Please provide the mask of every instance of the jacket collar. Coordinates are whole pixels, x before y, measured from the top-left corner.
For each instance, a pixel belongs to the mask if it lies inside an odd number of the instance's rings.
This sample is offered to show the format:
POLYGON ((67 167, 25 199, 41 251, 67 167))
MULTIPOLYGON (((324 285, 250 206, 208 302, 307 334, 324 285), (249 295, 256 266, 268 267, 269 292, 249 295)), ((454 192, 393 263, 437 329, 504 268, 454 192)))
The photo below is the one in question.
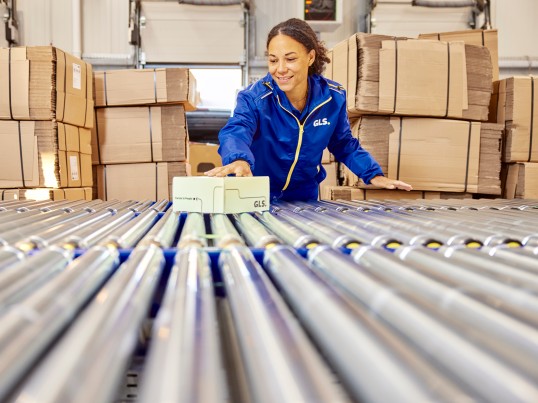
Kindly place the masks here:
MULTIPOLYGON (((309 112, 314 109, 320 104, 326 101, 331 95, 327 81, 321 75, 311 75, 308 77, 309 83, 309 90, 307 110, 302 113, 309 112)), ((278 95, 279 98, 283 106, 291 110, 292 106, 285 94, 278 86, 276 83, 269 72, 261 81, 269 88, 270 88, 274 95, 278 95)))

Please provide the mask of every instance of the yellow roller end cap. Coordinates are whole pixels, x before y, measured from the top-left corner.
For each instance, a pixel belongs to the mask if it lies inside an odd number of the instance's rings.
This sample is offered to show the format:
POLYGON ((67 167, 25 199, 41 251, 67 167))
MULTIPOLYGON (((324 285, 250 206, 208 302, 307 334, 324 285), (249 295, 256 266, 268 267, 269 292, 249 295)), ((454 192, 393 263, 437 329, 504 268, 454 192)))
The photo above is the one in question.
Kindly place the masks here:
POLYGON ((349 249, 354 249, 360 246, 360 243, 356 242, 352 242, 348 243, 345 247, 349 249))
POLYGON ((425 246, 430 249, 437 249, 441 247, 442 245, 441 243, 436 241, 431 241, 433 242, 428 242, 425 246))
POLYGON ((465 244, 465 246, 469 248, 477 249, 483 246, 482 245, 480 242, 474 241, 472 241, 465 244))
POLYGON ((520 242, 516 241, 509 241, 511 242, 507 242, 506 245, 509 248, 518 248, 522 246, 520 242))
POLYGON ((397 242, 390 242, 386 244, 386 248, 392 249, 396 249, 400 247, 401 247, 401 243, 397 242))
POLYGON ((317 245, 318 247, 318 243, 314 242, 307 244, 306 247, 308 249, 312 249, 316 247, 317 245))

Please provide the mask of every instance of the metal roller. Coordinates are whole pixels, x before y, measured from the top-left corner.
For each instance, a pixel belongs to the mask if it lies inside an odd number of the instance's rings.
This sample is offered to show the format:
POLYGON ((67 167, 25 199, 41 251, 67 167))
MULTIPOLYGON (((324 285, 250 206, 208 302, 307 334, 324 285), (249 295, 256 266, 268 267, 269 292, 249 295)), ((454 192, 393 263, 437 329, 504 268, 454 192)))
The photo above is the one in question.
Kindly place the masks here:
POLYGON ((282 217, 293 225, 312 235, 317 237, 320 241, 333 247, 338 248, 342 247, 351 248, 357 247, 360 243, 360 241, 334 229, 335 228, 329 226, 321 220, 316 220, 317 213, 304 210, 298 210, 293 213, 286 210, 279 210, 276 214, 282 217), (311 214, 314 214, 313 218, 311 214))
POLYGON ((204 217, 203 213, 190 213, 188 214, 181 232, 180 238, 177 246, 180 248, 191 246, 207 247, 206 231, 204 217))
POLYGON ((264 248, 271 247, 277 244, 281 244, 282 242, 278 237, 271 232, 261 223, 249 213, 234 214, 235 221, 245 239, 246 239, 248 245, 257 248, 264 248))
POLYGON ((409 349, 384 326, 374 319, 369 317, 363 309, 353 309, 314 274, 312 267, 290 247, 278 246, 266 252, 264 262, 271 277, 276 283, 312 338, 332 365, 336 373, 354 400, 364 402, 466 401, 471 398, 418 356, 410 354, 409 349), (390 379, 390 388, 386 386, 386 379, 390 379), (334 332, 327 329, 339 329, 334 332))
POLYGON ((341 211, 327 210, 317 211, 322 215, 328 216, 325 219, 319 218, 328 224, 332 222, 332 225, 342 231, 352 236, 356 237, 361 244, 368 244, 385 247, 392 249, 398 248, 402 245, 402 241, 392 236, 393 235, 378 231, 375 232, 366 230, 363 226, 364 222, 360 218, 346 215, 347 213, 341 211))
POLYGON ((214 244, 219 248, 224 248, 230 245, 246 245, 243 239, 237 231, 228 217, 224 214, 211 214, 210 217, 211 227, 214 238, 214 244))
POLYGON ((6 268, 16 263, 20 262, 26 258, 26 254, 20 250, 14 247, 10 246, 2 246, 0 249, 0 272, 6 268))
POLYGON ((39 287, 55 276, 66 267, 73 257, 73 252, 56 247, 51 247, 33 255, 30 257, 3 270, 0 274, 0 313, 9 306, 25 298, 30 295, 39 287))
POLYGON ((534 326, 538 326, 538 300, 536 296, 468 270, 449 260, 439 253, 418 247, 406 247, 397 251, 396 255, 404 261, 412 264, 414 268, 427 276, 452 286, 461 288, 470 296, 497 309, 501 310, 534 326))
POLYGON ((538 296, 538 259, 534 263, 535 273, 529 273, 514 266, 513 262, 504 262, 500 259, 496 259, 478 250, 458 247, 450 247, 448 248, 442 248, 439 252, 448 258, 466 269, 520 289, 526 290, 538 296))
MULTIPOLYGON (((70 263, 67 268, 13 308, 0 319, 2 335, 0 345, 0 400, 4 402, 12 390, 30 370, 37 367, 31 378, 25 382, 17 401, 36 402, 55 401, 59 400, 47 400, 47 394, 64 379, 62 376, 63 366, 54 366, 55 376, 51 378, 47 365, 36 365, 36 360, 49 348, 51 344, 107 278, 118 263, 118 252, 114 249, 98 246, 89 250, 82 256, 70 263), (37 382, 40 389, 37 396, 32 395, 32 389, 37 382)), ((54 361, 53 355, 47 355, 47 362, 54 361)), ((78 360, 79 356, 67 354, 73 360, 78 360)))
MULTIPOLYGON (((5 232, 0 235, 0 243, 5 245, 14 244, 21 241, 35 233, 68 223, 88 215, 92 213, 92 210, 86 209, 78 211, 69 210, 55 217, 48 217, 20 227, 9 229, 11 230, 5 232)), ((53 214, 54 212, 49 213, 53 214)))
POLYGON ((467 388, 477 394, 480 399, 495 402, 518 401, 532 401, 538 399, 538 385, 534 384, 502 362, 462 337, 433 316, 414 304, 394 289, 380 283, 360 270, 350 256, 344 255, 328 248, 319 247, 308 256, 316 272, 337 290, 356 304, 367 307, 375 315, 387 323, 405 337, 413 347, 448 372, 467 388))
POLYGON ((268 229, 274 233, 287 244, 297 248, 311 248, 316 246, 320 243, 319 239, 308 234, 278 217, 268 211, 262 213, 256 212, 255 215, 268 229))
POLYGON ((162 248, 170 248, 176 236, 177 229, 179 228, 179 214, 174 212, 172 208, 169 208, 160 219, 143 238, 138 245, 145 245, 154 244, 162 248))
POLYGON ((149 309, 150 302, 164 264, 163 250, 153 245, 135 249, 68 330, 22 390, 19 396, 26 401, 45 402, 73 401, 82 402, 103 402, 112 400, 137 342, 137 333, 149 309), (54 383, 50 379, 50 371, 55 374, 54 383), (79 379, 85 379, 82 384, 79 379))
POLYGON ((112 215, 112 213, 108 210, 104 210, 97 212, 93 211, 89 211, 90 214, 84 214, 77 218, 50 228, 46 228, 19 241, 14 246, 27 253, 35 249, 42 249, 61 242, 66 237, 71 234, 81 230, 84 228, 99 222, 112 215))
POLYGON ((0 233, 3 233, 18 227, 33 223, 36 221, 51 219, 60 215, 67 214, 70 210, 64 210, 60 209, 58 210, 41 209, 37 210, 32 210, 24 212, 19 212, 15 217, 15 215, 8 217, 0 223, 0 233))
MULTIPOLYGON (((163 240, 167 239, 168 223, 174 224, 174 219, 163 222, 158 231, 151 232, 140 242, 141 246, 135 248, 121 268, 97 295, 47 357, 21 389, 19 397, 28 401, 50 402, 65 401, 109 401, 117 389, 119 380, 128 362, 136 340, 136 333, 149 308, 149 303, 164 264, 164 257, 161 249, 150 242, 156 238, 163 240), (73 385, 79 386, 79 374, 88 374, 88 382, 82 391, 73 385), (54 383, 49 378, 50 370, 55 372, 54 383)), ((104 248, 100 246, 92 248, 74 262, 96 261, 90 252, 99 248, 113 253, 117 263, 118 251, 112 246, 104 248)), ((101 270, 108 270, 107 277, 115 265, 95 266, 101 270)))
POLYGON ((501 260, 518 268, 533 273, 538 274, 538 258, 532 251, 530 248, 510 248, 503 246, 498 246, 496 247, 485 247, 481 248, 481 252, 486 253, 491 256, 501 260))
POLYGON ((229 401, 224 372, 217 323, 215 294, 208 254, 200 248, 190 246, 178 252, 170 274, 164 298, 154 324, 152 340, 146 363, 139 401, 148 403, 189 401, 194 403, 217 402, 229 401))
POLYGON ((154 207, 152 206, 144 209, 144 211, 126 223, 116 228, 104 238, 103 242, 113 244, 116 248, 120 249, 133 248, 138 242, 145 235, 158 219, 158 212, 162 205, 158 204, 154 207))
POLYGON ((340 394, 331 381, 328 372, 319 356, 272 284, 247 247, 229 245, 220 255, 219 264, 223 278, 243 361, 245 366, 249 389, 252 401, 261 402, 333 402, 342 401, 340 394))
POLYGON ((461 289, 451 287, 431 279, 417 271, 409 263, 405 263, 392 254, 381 249, 369 247, 361 247, 352 253, 353 259, 365 270, 394 288, 412 295, 416 298, 427 301, 434 305, 435 309, 430 309, 436 317, 444 319, 444 323, 453 328, 476 344, 485 347, 528 374, 534 381, 538 380, 538 330, 475 300, 466 295, 461 289))
POLYGON ((85 228, 75 234, 72 234, 64 238, 63 242, 76 248, 88 248, 100 242, 110 233, 115 229, 121 226, 135 217, 136 215, 135 210, 127 209, 119 212, 112 216, 100 221, 97 226, 95 224, 85 228))
MULTIPOLYGON (((103 304, 102 308, 108 305, 108 310, 105 321, 100 324, 99 329, 85 351, 72 375, 65 383, 61 400, 83 402, 109 401, 113 399, 134 351, 141 326, 146 317, 165 262, 162 250, 154 245, 136 248, 130 255, 127 261, 118 268, 118 276, 113 277, 105 286, 101 292, 109 291, 119 297, 112 305, 103 304), (127 283, 119 282, 119 276, 124 271, 129 278, 127 283), (80 376, 84 379, 84 383, 80 384, 80 376)), ((90 310, 94 307, 89 307, 88 312, 90 317, 90 310)), ((79 320, 84 323, 83 316, 79 320)))

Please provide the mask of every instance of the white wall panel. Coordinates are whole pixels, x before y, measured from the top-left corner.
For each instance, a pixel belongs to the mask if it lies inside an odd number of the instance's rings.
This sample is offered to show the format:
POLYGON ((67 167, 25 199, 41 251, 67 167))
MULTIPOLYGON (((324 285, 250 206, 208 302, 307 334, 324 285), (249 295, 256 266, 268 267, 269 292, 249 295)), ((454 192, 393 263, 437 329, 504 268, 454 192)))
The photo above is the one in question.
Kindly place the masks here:
POLYGON ((243 12, 240 6, 201 6, 185 5, 174 2, 142 2, 142 15, 146 20, 146 26, 141 30, 142 42, 142 47, 147 63, 169 63, 238 64, 244 61, 244 21, 243 12))
POLYGON ((83 6, 82 10, 83 20, 83 33, 82 37, 83 45, 83 56, 85 59, 98 61, 102 64, 107 64, 107 60, 112 64, 133 64, 136 62, 133 58, 134 53, 133 46, 129 45, 128 31, 129 15, 129 0, 83 0, 83 6))
MULTIPOLYGON (((8 43, 6 39, 4 26, 2 24, 2 27, 0 29, 0 47, 7 47, 8 45, 8 43)), ((2 16, 6 14, 7 12, 7 8, 4 4, 0 4, 0 16, 2 16)))
POLYGON ((461 8, 438 8, 416 7, 409 4, 379 3, 372 11, 372 25, 371 32, 379 34, 395 36, 416 37, 421 33, 452 31, 470 29, 469 25, 471 13, 471 9, 467 7, 461 8))
POLYGON ((495 26, 499 32, 499 58, 519 58, 523 57, 538 58, 538 1, 534 0, 493 0, 492 18, 495 26))

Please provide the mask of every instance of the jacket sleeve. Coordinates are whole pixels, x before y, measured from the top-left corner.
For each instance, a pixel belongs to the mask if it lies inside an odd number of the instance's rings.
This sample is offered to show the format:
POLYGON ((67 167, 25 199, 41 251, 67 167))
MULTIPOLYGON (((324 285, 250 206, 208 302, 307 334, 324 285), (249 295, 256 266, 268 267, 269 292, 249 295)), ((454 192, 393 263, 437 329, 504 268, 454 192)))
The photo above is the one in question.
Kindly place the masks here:
POLYGON ((223 128, 219 131, 219 152, 224 166, 236 160, 241 159, 249 163, 253 171, 255 160, 250 148, 253 138, 258 126, 258 115, 254 107, 253 100, 242 90, 237 97, 237 102, 233 114, 223 128))
POLYGON ((335 156, 336 160, 344 163, 347 167, 367 184, 369 184, 371 179, 379 175, 383 175, 382 169, 369 152, 362 148, 358 139, 354 138, 352 135, 345 104, 344 102, 338 114, 338 119, 337 126, 328 144, 328 150, 335 156))

